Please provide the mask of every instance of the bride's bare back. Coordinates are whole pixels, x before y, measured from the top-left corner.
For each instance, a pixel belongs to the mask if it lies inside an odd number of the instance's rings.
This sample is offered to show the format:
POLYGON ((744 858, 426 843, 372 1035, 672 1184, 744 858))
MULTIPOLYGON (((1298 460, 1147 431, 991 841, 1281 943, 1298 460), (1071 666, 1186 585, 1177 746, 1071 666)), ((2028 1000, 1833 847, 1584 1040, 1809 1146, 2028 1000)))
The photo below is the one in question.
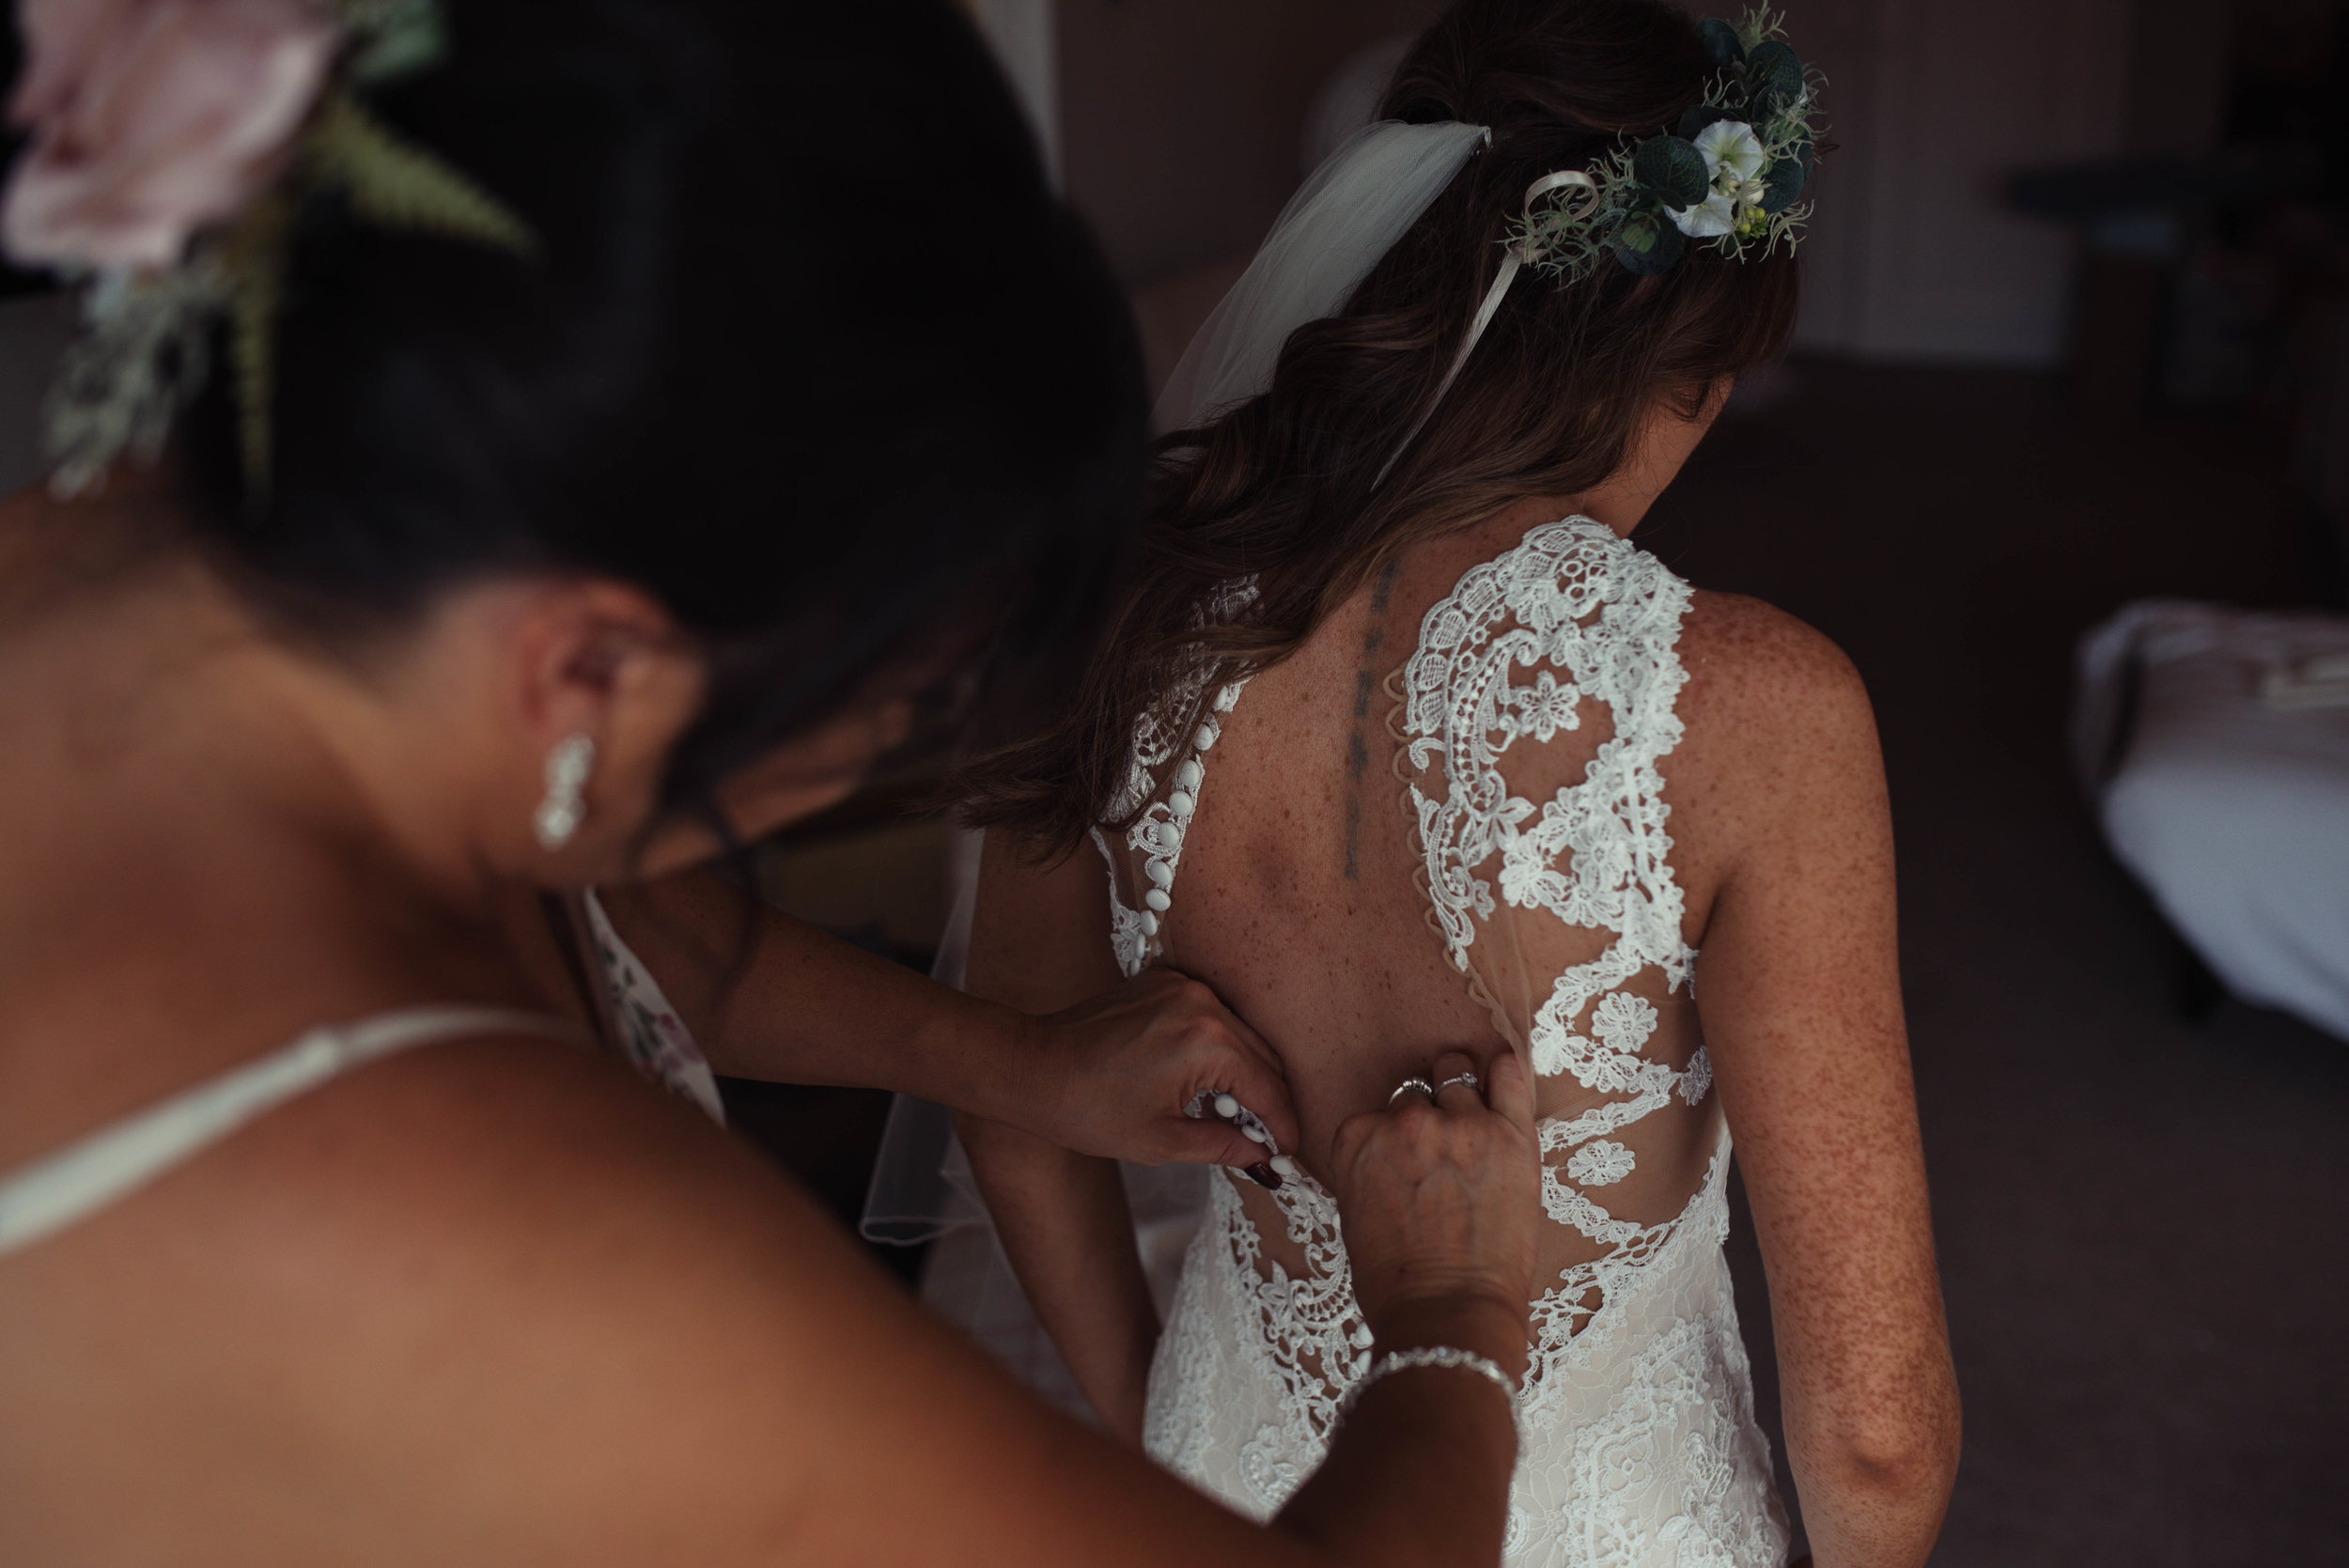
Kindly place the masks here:
MULTIPOLYGON (((1615 931, 1566 924, 1538 905, 1518 906, 1502 894, 1492 913, 1464 927, 1469 970, 1455 967, 1428 891, 1430 866, 1410 791, 1438 803, 1449 798, 1440 754, 1414 767, 1404 706, 1406 672, 1430 608, 1451 598, 1466 571, 1517 549, 1528 524, 1556 520, 1539 502, 1485 526, 1421 545, 1320 626, 1296 656, 1258 676, 1220 723, 1161 933, 1163 960, 1206 981, 1279 1047, 1302 1121, 1306 1165, 1326 1171, 1330 1141, 1346 1117, 1377 1106, 1445 1048, 1526 1050, 1554 978, 1619 945, 1615 931)), ((1584 1163, 1598 1174, 1631 1166, 1606 1185, 1613 1213, 1653 1226, 1677 1216, 1703 1177, 1719 1123, 1709 1096, 1673 1100, 1610 1132, 1608 1157, 1584 1163)), ((1570 691, 1566 674, 1544 666, 1515 677, 1550 701, 1502 758, 1509 793, 1538 805, 1584 774, 1617 728, 1607 703, 1570 691)), ((1655 1030, 1639 1053, 1675 1071, 1688 1068, 1702 1039, 1688 980, 1634 963, 1628 984, 1606 989, 1654 1007, 1655 1030)), ((1686 903, 1678 925, 1688 946, 1699 945, 1719 877, 1704 812, 1672 815, 1671 870, 1686 903)), ((1633 1097, 1627 1091, 1598 1092, 1538 1056, 1537 1113, 1551 1121, 1633 1097)), ((1568 1226, 1548 1230, 1545 1278, 1603 1250, 1568 1226)), ((1674 748, 1664 776, 1705 772, 1707 735, 1688 735, 1674 748)), ((1700 644, 1719 619, 1752 611, 1704 597, 1688 613, 1700 644)), ((1260 1230, 1280 1234, 1269 1201, 1252 1197, 1260 1230)))
MULTIPOLYGON (((1038 1305, 1112 1424, 1140 1426, 1154 1454, 1241 1510, 1268 1513, 1316 1465, 1346 1388, 1369 1358, 1333 1211, 1320 1187, 1338 1128, 1450 1048, 1524 1053, 1537 1074, 1546 1216, 1510 1561, 1549 1561, 1569 1539, 1711 1542, 1732 1561, 1770 1561, 1782 1547, 1719 1247, 1733 1122, 1771 1268, 1795 1453, 1816 1541, 1867 1537, 1869 1443, 1887 1432, 1939 1467, 1949 1393, 1899 1015, 1888 821, 1865 693, 1832 645, 1766 605, 1692 591, 1648 555, 1555 501, 1532 500, 1478 527, 1419 544, 1316 628, 1291 658, 1211 699, 1194 732, 1182 694, 1138 737, 1128 801, 1147 801, 1140 822, 1099 839, 1112 862, 1108 899, 1092 852, 1033 882, 990 854, 972 979, 1017 996, 1052 969, 1072 987, 1090 966, 1169 963, 1209 983, 1280 1051, 1300 1119, 1302 1169, 1278 1195, 1219 1178, 1149 1374, 1147 1417, 1121 1406, 1119 1358, 1100 1340, 1148 1341, 1070 1301, 1084 1272, 1035 1238, 1056 1225, 984 1149, 973 1151, 1038 1305)), ((1939 1487, 1904 1474, 1883 1500, 1938 1514, 1939 1487)))

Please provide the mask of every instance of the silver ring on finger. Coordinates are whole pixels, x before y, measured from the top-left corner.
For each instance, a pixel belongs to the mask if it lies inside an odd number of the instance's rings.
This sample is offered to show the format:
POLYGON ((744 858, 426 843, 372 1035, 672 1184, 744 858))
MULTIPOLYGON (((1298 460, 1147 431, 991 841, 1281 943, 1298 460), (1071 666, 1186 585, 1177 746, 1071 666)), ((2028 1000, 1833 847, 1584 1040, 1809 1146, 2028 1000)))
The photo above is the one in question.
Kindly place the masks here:
POLYGON ((1437 1092, 1436 1087, 1423 1077, 1415 1076, 1403 1080, 1391 1094, 1387 1104, 1390 1109, 1407 1093, 1417 1092, 1426 1094, 1432 1101, 1437 1092))
POLYGON ((1456 1085, 1465 1085, 1472 1091, 1480 1091, 1480 1080, 1477 1075, 1471 1071, 1464 1071, 1444 1079, 1434 1087, 1433 1097, 1439 1097, 1442 1092, 1456 1085))

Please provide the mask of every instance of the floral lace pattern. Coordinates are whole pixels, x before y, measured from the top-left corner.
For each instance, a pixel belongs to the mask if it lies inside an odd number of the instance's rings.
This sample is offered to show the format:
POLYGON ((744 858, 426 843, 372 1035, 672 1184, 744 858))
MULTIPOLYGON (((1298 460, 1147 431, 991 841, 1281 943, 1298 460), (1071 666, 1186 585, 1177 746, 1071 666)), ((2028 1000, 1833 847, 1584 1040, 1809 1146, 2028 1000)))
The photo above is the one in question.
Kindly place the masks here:
POLYGON ((1571 1181, 1583 1187, 1613 1185, 1626 1178, 1636 1168, 1635 1155, 1624 1145, 1610 1140, 1598 1139, 1588 1143, 1575 1153, 1566 1163, 1566 1175, 1571 1181))
MULTIPOLYGON (((1185 836, 1195 814, 1204 776, 1205 756, 1221 736, 1220 715, 1232 711, 1246 683, 1245 678, 1223 685, 1190 738, 1189 753, 1174 771, 1167 800, 1153 801, 1127 831, 1127 845, 1140 855, 1144 885, 1139 910, 1124 905, 1115 881, 1115 854, 1100 828, 1094 829, 1093 839, 1112 869, 1112 947, 1122 972, 1130 978, 1160 955, 1159 916, 1171 907, 1171 890, 1179 865, 1185 836)), ((1144 799, 1157 788, 1153 768, 1174 757, 1177 748, 1153 733, 1149 736, 1156 753, 1156 764, 1145 764, 1140 737, 1128 787, 1128 801, 1144 799)), ((1142 723, 1154 732, 1159 726, 1146 715, 1142 723)))
POLYGON ((726 1117, 715 1077, 693 1037, 651 974, 614 929, 593 891, 582 898, 618 1048, 643 1077, 696 1106, 723 1126, 726 1117))
POLYGON ((1517 907, 1547 908, 1566 925, 1608 929, 1618 938, 1604 955, 1562 973, 1532 1032, 1536 1072, 1621 1072, 1645 1033, 1621 1010, 1593 1023, 1607 1030, 1595 1043, 1576 1035, 1571 1022, 1589 1004, 1653 964, 1675 991, 1689 983, 1696 955, 1681 939, 1683 898, 1670 869, 1658 760, 1678 743, 1684 728, 1672 706, 1687 677, 1673 650, 1691 590, 1658 563, 1591 520, 1572 519, 1533 529, 1515 551, 1466 572, 1454 594, 1426 612, 1418 649, 1406 668, 1402 724, 1411 763, 1423 770, 1439 760, 1448 786, 1440 800, 1410 789, 1436 915, 1455 966, 1466 972, 1477 918, 1495 913, 1494 889, 1474 869, 1498 855, 1501 897, 1517 907), (1586 779, 1537 807, 1510 791, 1499 763, 1513 742, 1578 727, 1585 695, 1610 709, 1615 732, 1588 765, 1586 779), (1544 668, 1530 687, 1510 684, 1512 669, 1548 664, 1570 673, 1565 685, 1544 668))
MULTIPOLYGON (((1679 1225, 1657 1227, 1638 1264, 1617 1261, 1628 1275, 1601 1317, 1573 1312, 1558 1290, 1536 1301, 1518 1468, 1513 1485, 1503 1560, 1513 1568, 1698 1564, 1780 1568, 1788 1534, 1770 1480, 1768 1447, 1753 1421, 1750 1378, 1720 1247, 1728 1226, 1725 1138, 1679 1225)), ((1291 1279, 1276 1264, 1265 1268, 1255 1230, 1230 1182, 1217 1181, 1189 1254, 1151 1373, 1143 1441, 1151 1455, 1242 1513, 1262 1519, 1277 1512, 1326 1456, 1338 1399, 1367 1364, 1333 1203, 1319 1188, 1294 1183, 1278 1196, 1292 1236, 1306 1239, 1312 1272, 1291 1279)))
MULTIPOLYGON (((1112 817, 1125 817, 1159 790, 1161 770, 1180 753, 1184 758, 1166 781, 1171 786, 1164 800, 1152 800, 1126 832, 1126 844, 1139 855, 1143 882, 1139 909, 1124 903, 1117 884, 1115 853, 1105 832, 1097 827, 1091 835, 1110 869, 1112 951, 1123 973, 1131 978, 1160 955, 1159 918, 1171 907, 1172 888, 1179 864, 1185 837, 1196 810, 1205 773, 1205 758, 1221 734, 1221 716, 1233 711, 1248 680, 1245 676, 1219 687, 1209 708, 1186 734, 1183 728, 1210 678, 1201 669, 1139 719, 1130 751, 1127 784, 1115 803, 1112 817)), ((1242 582, 1225 588, 1200 613, 1201 624, 1230 620, 1255 599, 1253 582, 1242 582)))
MULTIPOLYGON (((1609 936, 1599 956, 1557 973, 1527 1030, 1533 1067, 1613 1097, 1540 1124, 1545 1214, 1597 1245, 1597 1256, 1567 1267, 1532 1306, 1534 1339, 1523 1392, 1525 1443, 1514 1486, 1506 1554, 1509 1564, 1776 1567, 1787 1548, 1723 1263, 1729 1138, 1719 1131, 1703 1179, 1677 1214, 1651 1225, 1614 1216, 1589 1194, 1631 1178, 1639 1159, 1618 1132, 1672 1102, 1700 1106, 1712 1078, 1701 1046, 1682 1069, 1644 1053, 1659 1025, 1657 1003, 1625 986, 1649 973, 1672 996, 1692 986, 1696 953, 1684 942, 1657 763, 1682 737, 1673 704, 1686 677, 1674 650, 1691 591, 1651 557, 1586 519, 1537 526, 1517 549, 1471 569, 1423 616, 1418 647, 1404 672, 1399 731, 1412 764, 1443 791, 1410 790, 1434 918, 1454 964, 1468 975, 1478 926, 1507 905, 1609 936), (1614 726, 1578 782, 1538 805, 1509 789, 1501 758, 1521 737, 1543 743, 1585 724, 1586 702, 1605 706, 1614 726)), ((1220 1180, 1193 1241, 1152 1373, 1144 1437, 1149 1452, 1236 1507, 1260 1517, 1275 1512, 1321 1462, 1345 1390, 1370 1364, 1371 1336, 1355 1304, 1335 1202, 1303 1172, 1272 1195, 1301 1273, 1270 1257, 1231 1183, 1220 1180)), ((1174 791, 1128 834, 1148 884, 1141 912, 1112 901, 1112 941, 1128 974, 1157 955, 1156 915, 1164 911, 1216 731, 1204 724, 1170 780, 1159 774, 1182 748, 1153 730, 1137 735, 1128 811, 1171 782, 1174 791)), ((1218 693, 1215 712, 1232 711, 1238 685, 1218 693)))

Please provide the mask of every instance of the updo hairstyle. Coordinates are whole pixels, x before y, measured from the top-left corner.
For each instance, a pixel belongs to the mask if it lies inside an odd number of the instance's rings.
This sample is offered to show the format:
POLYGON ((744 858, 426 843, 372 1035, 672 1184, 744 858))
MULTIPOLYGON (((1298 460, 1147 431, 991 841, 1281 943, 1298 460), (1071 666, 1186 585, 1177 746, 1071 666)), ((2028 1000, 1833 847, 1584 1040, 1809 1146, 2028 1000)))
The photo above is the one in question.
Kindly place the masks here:
POLYGON ((313 201, 292 241, 274 342, 273 468, 257 486, 241 470, 234 390, 216 375, 180 434, 205 543, 270 612, 329 642, 395 630, 451 586, 506 572, 595 573, 642 586, 699 640, 712 669, 707 705, 671 759, 664 805, 708 809, 717 781, 832 707, 894 649, 949 629, 967 660, 998 635, 1013 656, 1050 648, 1096 607, 1140 503, 1144 413, 1138 354, 1124 301, 1080 225, 1046 187, 1026 125, 971 25, 943 0, 445 0, 445 59, 371 101, 381 116, 496 195, 537 237, 534 258, 380 227, 313 201))

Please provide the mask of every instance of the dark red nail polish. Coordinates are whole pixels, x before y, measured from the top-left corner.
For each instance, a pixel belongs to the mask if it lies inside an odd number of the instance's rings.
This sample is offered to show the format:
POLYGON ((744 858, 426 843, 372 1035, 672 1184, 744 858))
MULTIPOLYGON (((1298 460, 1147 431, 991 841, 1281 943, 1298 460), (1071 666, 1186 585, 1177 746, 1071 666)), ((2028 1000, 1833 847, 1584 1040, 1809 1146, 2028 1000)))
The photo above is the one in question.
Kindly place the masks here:
POLYGON ((1268 1162, 1261 1161, 1247 1168, 1245 1172, 1262 1187, 1270 1191, 1279 1191, 1283 1184, 1280 1175, 1272 1170, 1268 1162))

